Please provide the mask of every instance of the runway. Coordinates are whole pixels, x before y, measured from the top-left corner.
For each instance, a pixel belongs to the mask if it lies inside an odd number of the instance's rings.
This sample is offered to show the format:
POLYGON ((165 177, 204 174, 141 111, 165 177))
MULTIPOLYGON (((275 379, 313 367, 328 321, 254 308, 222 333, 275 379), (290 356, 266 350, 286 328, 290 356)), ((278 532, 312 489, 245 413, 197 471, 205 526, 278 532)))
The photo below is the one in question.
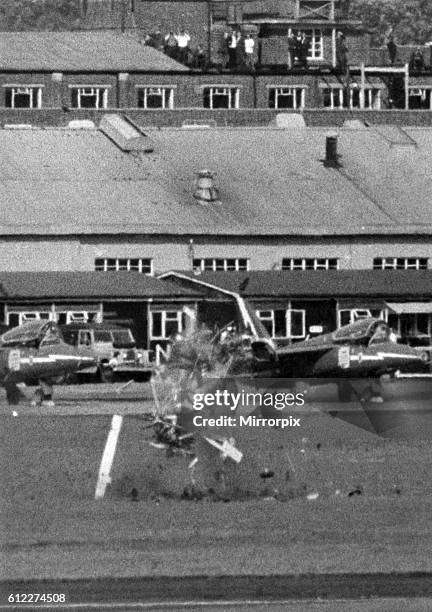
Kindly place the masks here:
MULTIPOLYGON (((353 609, 352 603, 361 611, 373 600, 380 610, 387 609, 381 605, 394 606, 398 601, 405 604, 411 600, 411 604, 432 601, 432 574, 419 572, 392 574, 352 574, 253 576, 198 576, 177 578, 167 577, 49 581, 7 582, 0 583, 1 609, 14 609, 3 603, 9 594, 48 593, 65 594, 66 603, 58 609, 132 609, 163 610, 200 609, 239 610, 252 608, 277 610, 296 605, 296 609, 318 610, 323 609, 353 609)), ((399 608, 389 607, 393 612, 399 608)), ((40 604, 36 609, 44 609, 40 604)), ((30 603, 26 609, 32 608, 30 603)))

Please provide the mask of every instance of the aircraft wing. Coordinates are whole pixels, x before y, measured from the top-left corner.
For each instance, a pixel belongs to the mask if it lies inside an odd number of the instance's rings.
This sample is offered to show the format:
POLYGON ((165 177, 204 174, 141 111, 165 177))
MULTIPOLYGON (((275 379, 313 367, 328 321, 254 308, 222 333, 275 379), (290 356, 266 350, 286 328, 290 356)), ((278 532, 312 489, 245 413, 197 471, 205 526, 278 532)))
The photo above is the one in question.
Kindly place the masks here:
POLYGON ((288 345, 284 347, 281 347, 276 350, 278 357, 285 358, 292 354, 292 355, 301 354, 313 354, 315 353, 318 357, 330 350, 334 348, 334 344, 329 343, 327 344, 311 344, 310 346, 302 345, 298 346, 294 345, 288 345))

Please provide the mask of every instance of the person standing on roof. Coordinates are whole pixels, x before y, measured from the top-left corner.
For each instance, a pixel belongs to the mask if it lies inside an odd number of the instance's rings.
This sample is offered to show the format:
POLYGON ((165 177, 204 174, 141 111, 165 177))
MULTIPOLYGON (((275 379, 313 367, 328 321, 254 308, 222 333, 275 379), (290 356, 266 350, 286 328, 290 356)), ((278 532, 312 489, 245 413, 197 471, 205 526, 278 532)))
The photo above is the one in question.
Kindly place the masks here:
POLYGON ((240 33, 238 33, 234 30, 229 33, 226 33, 225 36, 226 41, 228 50, 228 63, 227 68, 234 71, 237 67, 237 47, 240 33))
POLYGON ((249 32, 244 40, 245 64, 247 70, 253 72, 255 63, 254 58, 254 52, 255 42, 251 34, 249 32))
POLYGON ((161 31, 159 27, 157 27, 155 31, 153 31, 150 35, 151 39, 148 45, 153 47, 157 50, 159 51, 163 51, 164 49, 164 39, 161 31))
POLYGON ((345 41, 345 37, 343 33, 339 31, 337 34, 336 45, 336 56, 337 68, 344 74, 348 74, 348 61, 347 57, 348 49, 345 41))
POLYGON ((387 43, 387 47, 389 55, 391 65, 393 65, 396 63, 397 53, 397 46, 394 40, 394 38, 393 34, 389 34, 387 43))
POLYGON ((178 43, 173 31, 170 31, 168 35, 165 36, 165 43, 164 48, 165 54, 175 60, 177 59, 178 53, 178 43))
POLYGON ((424 70, 425 66, 424 57, 420 47, 417 47, 411 56, 410 61, 409 67, 411 71, 417 72, 421 72, 424 70))
POLYGON ((182 28, 179 33, 175 37, 177 41, 178 47, 178 61, 186 65, 188 61, 189 49, 189 45, 191 38, 189 34, 182 28))
POLYGON ((308 65, 309 42, 304 32, 301 33, 300 46, 300 56, 299 54, 301 66, 305 69, 307 69, 308 65))
POLYGON ((287 36, 288 50, 287 67, 289 70, 293 67, 295 60, 296 40, 293 33, 291 27, 290 29, 289 27, 287 36))

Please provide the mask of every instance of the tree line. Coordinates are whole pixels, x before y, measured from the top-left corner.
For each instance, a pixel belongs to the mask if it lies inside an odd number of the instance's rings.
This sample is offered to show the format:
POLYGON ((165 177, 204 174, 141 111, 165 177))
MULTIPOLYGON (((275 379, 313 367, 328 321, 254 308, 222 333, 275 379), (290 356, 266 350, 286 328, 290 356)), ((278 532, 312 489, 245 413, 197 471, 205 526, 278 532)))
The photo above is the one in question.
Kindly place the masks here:
MULTIPOLYGON (((380 45, 384 43, 388 32, 393 31, 397 44, 422 44, 432 40, 432 0, 346 0, 349 4, 348 17, 360 20, 371 35, 372 45, 380 45)), ((73 30, 82 27, 85 11, 89 0, 0 0, 0 29, 16 31, 23 30, 73 30)))

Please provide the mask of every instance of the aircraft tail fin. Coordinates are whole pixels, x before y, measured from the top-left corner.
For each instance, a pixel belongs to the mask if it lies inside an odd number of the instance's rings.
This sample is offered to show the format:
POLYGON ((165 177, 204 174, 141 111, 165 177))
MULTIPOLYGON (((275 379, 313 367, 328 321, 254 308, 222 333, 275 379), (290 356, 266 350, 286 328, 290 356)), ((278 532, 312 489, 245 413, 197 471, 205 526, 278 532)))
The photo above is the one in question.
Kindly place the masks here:
POLYGON ((251 304, 245 299, 239 295, 236 295, 235 297, 240 316, 243 326, 243 331, 249 331, 253 336, 255 340, 263 340, 274 346, 273 340, 265 327, 256 314, 255 310, 251 304))

